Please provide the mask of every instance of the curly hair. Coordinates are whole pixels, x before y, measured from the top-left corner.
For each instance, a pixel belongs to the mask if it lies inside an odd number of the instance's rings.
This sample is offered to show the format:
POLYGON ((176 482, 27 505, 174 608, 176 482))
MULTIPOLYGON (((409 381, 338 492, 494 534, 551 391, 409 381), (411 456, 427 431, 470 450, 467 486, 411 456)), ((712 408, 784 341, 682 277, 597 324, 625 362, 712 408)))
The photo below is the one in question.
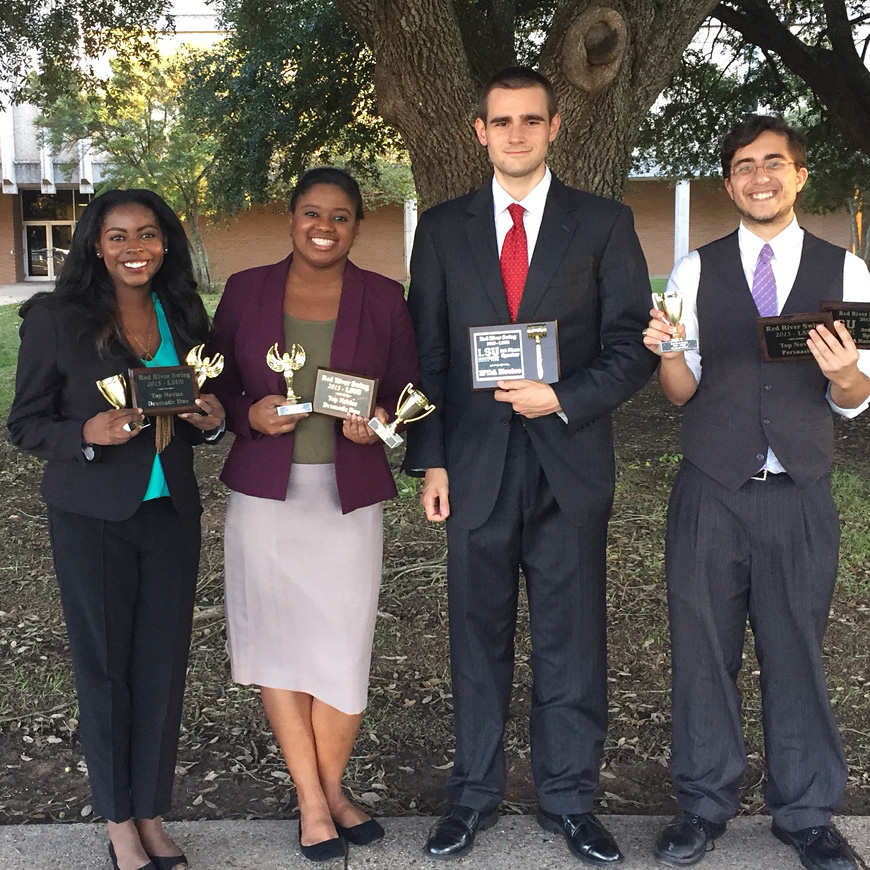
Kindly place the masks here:
POLYGON ((103 260, 96 256, 96 245, 108 214, 116 208, 131 204, 143 206, 153 213, 163 234, 166 251, 161 267, 153 277, 152 286, 179 338, 192 346, 208 339, 209 321, 194 279, 188 240, 179 218, 159 195, 147 189, 112 189, 98 196, 88 204, 76 226, 68 255, 62 267, 53 291, 36 294, 21 306, 19 313, 23 318, 32 305, 39 302, 76 308, 96 334, 96 344, 102 354, 113 339, 121 339, 116 292, 103 260))
POLYGON ((787 124, 779 115, 769 115, 749 114, 732 128, 722 139, 720 149, 720 159, 724 178, 729 178, 731 173, 731 165, 738 150, 749 145, 765 132, 771 132, 784 136, 787 141, 790 154, 796 168, 807 167, 807 138, 803 132, 787 124))

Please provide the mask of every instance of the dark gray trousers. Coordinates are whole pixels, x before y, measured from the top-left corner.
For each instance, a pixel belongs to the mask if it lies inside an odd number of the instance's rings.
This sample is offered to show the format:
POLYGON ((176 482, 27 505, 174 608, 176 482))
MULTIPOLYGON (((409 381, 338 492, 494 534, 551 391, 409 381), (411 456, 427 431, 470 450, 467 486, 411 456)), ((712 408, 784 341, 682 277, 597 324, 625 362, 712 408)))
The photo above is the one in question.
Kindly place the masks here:
POLYGON ((605 555, 607 515, 593 517, 581 528, 567 521, 554 498, 520 419, 513 419, 507 461, 495 510, 481 528, 467 529, 448 521, 448 591, 456 747, 453 771, 448 787, 450 802, 484 810, 498 805, 504 794, 506 780, 503 738, 512 686, 520 565, 526 578, 530 614, 533 684, 530 727, 531 761, 540 807, 555 814, 590 812, 598 780, 599 759, 606 731, 605 555))
POLYGON ((747 615, 753 632, 760 671, 767 778, 765 797, 768 809, 781 828, 791 831, 829 823, 831 813, 842 798, 848 770, 827 689, 821 652, 838 566, 839 523, 828 477, 800 490, 787 475, 769 476, 766 481, 750 481, 733 493, 685 460, 677 475, 669 505, 666 550, 666 567, 673 667, 673 740, 672 775, 681 808, 715 822, 724 822, 737 812, 739 783, 746 765, 737 677, 741 665, 747 615))
POLYGON ((48 507, 51 542, 74 666, 80 712, 80 728, 95 812, 113 822, 163 815, 170 807, 189 646, 200 545, 199 517, 179 517, 168 497, 145 502, 128 521, 104 521, 48 507))

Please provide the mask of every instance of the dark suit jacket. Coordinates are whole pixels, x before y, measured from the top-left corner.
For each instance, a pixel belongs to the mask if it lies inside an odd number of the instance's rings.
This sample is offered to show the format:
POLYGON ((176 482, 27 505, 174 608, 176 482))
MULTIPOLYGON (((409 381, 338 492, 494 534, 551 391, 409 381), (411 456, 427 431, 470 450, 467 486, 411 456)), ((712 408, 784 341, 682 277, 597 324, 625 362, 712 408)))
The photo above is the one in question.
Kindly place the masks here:
MULTIPOLYGON (((213 387, 226 409, 228 428, 237 435, 220 478, 232 489, 249 495, 284 500, 292 461, 293 433, 272 437, 251 429, 248 418, 249 407, 265 395, 285 394, 284 377, 267 367, 266 352, 277 341, 280 354, 285 351, 283 307, 286 280, 292 256, 280 262, 234 274, 229 278, 215 317, 210 353, 219 352, 225 356, 225 368, 213 387)), ((418 368, 413 332, 401 284, 375 273, 363 270, 347 262, 330 358, 330 368, 380 380, 377 402, 393 415, 398 394, 409 381, 417 382, 418 368)), ((343 513, 395 496, 396 490, 382 443, 360 445, 345 439, 337 419, 335 446, 336 479, 343 513)))
MULTIPOLYGON (((47 461, 41 489, 45 501, 67 511, 106 520, 125 520, 134 514, 141 504, 149 480, 155 454, 155 426, 150 426, 122 445, 95 446, 95 458, 88 462, 82 454, 82 428, 87 419, 110 407, 97 388, 96 381, 143 365, 131 350, 118 341, 112 341, 103 357, 96 351, 95 336, 82 314, 68 306, 61 306, 49 297, 30 308, 20 329, 21 343, 18 360, 15 397, 7 421, 13 444, 47 461)), ((198 489, 193 470, 192 445, 204 440, 201 431, 176 417, 174 436, 160 457, 174 507, 181 515, 198 515, 201 511, 198 489)), ((177 354, 182 361, 190 348, 182 346, 174 334, 177 354)))
MULTIPOLYGON (((516 321, 557 320, 562 379, 554 387, 569 423, 554 414, 524 422, 555 497, 568 518, 577 524, 611 510, 614 480, 610 412, 646 383, 657 361, 643 346, 641 331, 649 320, 650 288, 646 264, 634 228, 630 209, 618 203, 570 188, 553 178, 516 321)), ((506 454, 512 410, 509 404, 495 402, 491 391, 472 391, 468 326, 510 322, 499 263, 490 183, 474 192, 426 211, 419 220, 412 258, 409 304, 417 336, 422 389, 439 410, 409 427, 405 469, 448 468, 452 520, 472 529, 482 524, 492 511, 499 488, 506 454)))

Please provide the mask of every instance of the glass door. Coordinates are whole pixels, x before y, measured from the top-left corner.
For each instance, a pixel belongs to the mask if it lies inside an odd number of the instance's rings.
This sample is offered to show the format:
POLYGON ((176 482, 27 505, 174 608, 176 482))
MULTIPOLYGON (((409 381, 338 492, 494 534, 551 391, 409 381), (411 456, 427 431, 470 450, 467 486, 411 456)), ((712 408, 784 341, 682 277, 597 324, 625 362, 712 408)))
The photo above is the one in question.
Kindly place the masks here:
POLYGON ((68 254, 74 226, 72 223, 29 223, 25 225, 27 278, 55 280, 68 254))
POLYGON ((48 227, 44 225, 27 225, 26 230, 26 253, 27 277, 36 278, 49 278, 49 263, 47 239, 48 235, 48 227))

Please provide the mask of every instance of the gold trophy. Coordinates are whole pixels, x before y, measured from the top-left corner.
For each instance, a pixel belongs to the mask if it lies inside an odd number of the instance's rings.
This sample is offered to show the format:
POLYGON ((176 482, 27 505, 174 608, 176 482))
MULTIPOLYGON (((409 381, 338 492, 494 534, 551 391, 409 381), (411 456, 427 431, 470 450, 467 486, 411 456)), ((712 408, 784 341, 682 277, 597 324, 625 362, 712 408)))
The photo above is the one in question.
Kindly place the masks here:
POLYGON ((527 328, 527 336, 535 341, 537 375, 539 381, 544 379, 544 372, 543 355, 541 343, 542 338, 546 337, 548 330, 546 324, 542 323, 530 324, 527 328))
MULTIPOLYGON (((123 374, 118 374, 96 381, 96 385, 101 394, 114 409, 127 408, 127 385, 123 374)), ((126 423, 123 428, 127 431, 146 427, 150 425, 147 419, 126 423)))
POLYGON ((286 404, 277 406, 276 413, 280 416, 308 413, 312 411, 312 402, 300 402, 300 397, 293 392, 293 374, 304 366, 306 359, 305 349, 299 344, 292 344, 289 351, 280 356, 277 341, 269 350, 266 355, 267 364, 274 371, 283 373, 286 386, 286 404))
POLYGON ((429 402, 428 398, 418 389, 414 388, 412 383, 408 383, 402 391, 397 402, 396 417, 391 424, 384 424, 374 416, 367 423, 390 448, 395 448, 403 443, 403 439, 396 432, 397 426, 420 420, 435 410, 435 405, 429 402))
POLYGON ((668 287, 661 293, 652 293, 653 304, 656 309, 663 312, 669 323, 677 329, 675 337, 669 341, 663 342, 660 347, 662 352, 684 352, 689 350, 698 351, 698 339, 685 339, 685 328, 681 325, 682 307, 682 299, 680 291, 676 288, 668 287))
POLYGON ((224 367, 224 358, 222 354, 218 354, 213 357, 207 357, 203 358, 202 355, 205 345, 201 343, 193 347, 188 353, 185 360, 187 365, 192 366, 195 371, 198 387, 201 389, 207 379, 215 378, 220 375, 224 367))

